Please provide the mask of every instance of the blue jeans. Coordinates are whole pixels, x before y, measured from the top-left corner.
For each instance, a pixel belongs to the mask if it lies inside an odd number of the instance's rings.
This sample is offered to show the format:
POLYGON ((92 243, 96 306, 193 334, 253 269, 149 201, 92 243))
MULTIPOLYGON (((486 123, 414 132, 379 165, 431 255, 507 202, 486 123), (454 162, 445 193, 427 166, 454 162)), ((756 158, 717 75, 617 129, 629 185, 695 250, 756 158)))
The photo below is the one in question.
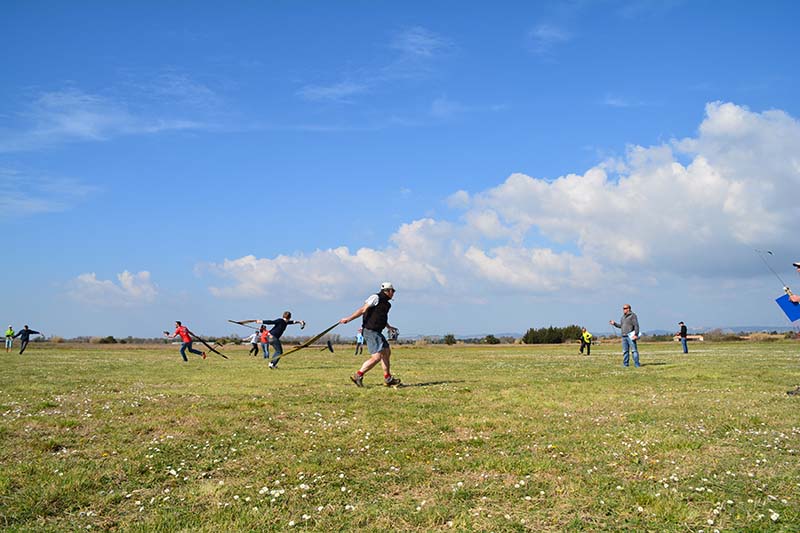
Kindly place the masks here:
POLYGON ((269 358, 269 354, 268 343, 261 343, 261 345, 263 352, 263 357, 264 359, 268 359, 269 358))
POLYGON ((688 353, 687 339, 682 337, 680 340, 683 349, 683 353, 685 354, 688 353))
POLYGON ((5 340, 5 345, 6 349, 11 349, 13 344, 13 339, 10 337, 6 337, 5 340))
POLYGON ((192 342, 185 342, 181 344, 180 352, 184 361, 188 361, 185 351, 186 352, 187 348, 189 352, 198 355, 202 355, 202 352, 199 351, 192 348, 192 342))
POLYGON ((633 356, 634 366, 640 368, 639 355, 636 341, 632 340, 628 335, 623 335, 622 338, 623 360, 623 366, 629 366, 629 353, 632 352, 633 356))
POLYGON ((270 365, 274 367, 276 366, 280 358, 283 353, 282 344, 279 338, 273 336, 270 341, 271 347, 272 345, 274 351, 272 361, 271 359, 270 365))

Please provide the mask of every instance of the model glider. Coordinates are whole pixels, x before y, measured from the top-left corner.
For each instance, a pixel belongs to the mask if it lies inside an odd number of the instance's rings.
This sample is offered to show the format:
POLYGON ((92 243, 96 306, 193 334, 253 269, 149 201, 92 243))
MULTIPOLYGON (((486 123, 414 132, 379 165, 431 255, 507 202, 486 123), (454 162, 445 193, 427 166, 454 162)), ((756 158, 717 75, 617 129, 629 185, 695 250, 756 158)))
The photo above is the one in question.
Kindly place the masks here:
POLYGON ((315 342, 339 325, 339 321, 325 330, 306 341, 299 345, 283 353, 282 356, 283 357, 296 352, 304 348, 308 347, 315 342))
MULTIPOLYGON (((765 265, 769 270, 783 286, 784 295, 775 300, 778 305, 787 317, 791 323, 800 319, 800 304, 792 302, 790 298, 793 294, 791 290, 783 279, 770 265, 766 258, 766 254, 774 257, 774 252, 767 250, 755 250, 765 265)), ((793 263, 793 267, 800 269, 800 263, 793 263)))
POLYGON ((258 331, 260 328, 258 327, 249 325, 244 323, 240 321, 232 320, 229 319, 228 322, 230 322, 239 325, 258 331))
POLYGON ((218 351, 207 342, 203 339, 187 329, 190 336, 202 344, 214 353, 218 354, 220 356, 225 359, 228 359, 228 357, 218 351))

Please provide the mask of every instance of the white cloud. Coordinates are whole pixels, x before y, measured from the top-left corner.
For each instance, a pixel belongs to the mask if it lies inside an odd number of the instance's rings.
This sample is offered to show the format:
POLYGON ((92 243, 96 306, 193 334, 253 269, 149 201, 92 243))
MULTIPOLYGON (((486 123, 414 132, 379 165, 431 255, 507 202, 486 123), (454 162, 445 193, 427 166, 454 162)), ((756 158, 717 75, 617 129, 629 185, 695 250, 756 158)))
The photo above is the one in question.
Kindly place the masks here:
POLYGON ((83 183, 77 179, 43 176, 35 176, 23 173, 14 169, 0 168, 0 218, 63 211, 70 209, 96 191, 95 187, 83 183))
POLYGON ((349 102, 351 96, 365 92, 370 88, 368 84, 347 81, 343 81, 332 85, 326 86, 307 85, 301 88, 297 94, 303 98, 310 101, 324 101, 349 102))
POLYGON ((190 120, 150 116, 130 111, 125 104, 99 95, 84 92, 74 87, 65 90, 40 93, 18 117, 19 121, 16 129, 0 128, 0 152, 9 152, 31 150, 66 142, 83 141, 101 141, 123 135, 150 134, 176 130, 197 129, 204 126, 200 123, 190 120))
POLYGON ((405 29, 394 36, 389 47, 395 52, 392 60, 377 68, 357 69, 358 74, 350 74, 344 80, 331 83, 315 84, 306 84, 297 91, 296 95, 306 100, 351 103, 354 96, 370 92, 374 89, 400 80, 419 79, 430 76, 433 61, 448 52, 454 46, 446 38, 425 28, 417 26, 405 29))
POLYGON ((158 292, 156 285, 152 282, 148 271, 143 271, 133 274, 126 270, 117 275, 117 283, 111 280, 98 280, 95 273, 85 273, 78 276, 69 283, 68 294, 74 299, 88 304, 106 307, 124 307, 147 303, 152 303, 156 299, 158 292))
POLYGON ((463 190, 459 190, 452 194, 446 199, 446 203, 449 207, 454 208, 467 208, 470 203, 470 196, 468 192, 463 190))
POLYGON ((430 58, 445 52, 452 47, 452 44, 444 37, 423 27, 415 26, 404 30, 396 35, 393 40, 391 47, 396 50, 400 51, 403 55, 427 58, 430 58))
POLYGON ((529 31, 528 38, 530 50, 535 54, 541 56, 550 56, 556 47, 568 42, 573 39, 572 33, 558 26, 544 23, 536 26, 529 31))
POLYGON ((232 284, 211 289, 215 295, 235 297, 298 291, 312 298, 333 299, 390 278, 401 288, 423 294, 493 294, 500 288, 530 294, 583 290, 602 285, 657 285, 659 275, 672 277, 721 277, 741 273, 742 251, 752 254, 752 248, 785 249, 794 239, 793 228, 800 216, 796 198, 800 185, 800 122, 780 111, 753 112, 735 104, 710 103, 696 137, 648 147, 631 146, 623 159, 603 161, 583 174, 568 174, 551 181, 514 173, 497 186, 474 194, 459 190, 447 199, 449 206, 464 209, 458 221, 422 219, 401 225, 384 249, 361 248, 354 253, 343 247, 269 259, 248 256, 212 266, 212 271, 232 284))

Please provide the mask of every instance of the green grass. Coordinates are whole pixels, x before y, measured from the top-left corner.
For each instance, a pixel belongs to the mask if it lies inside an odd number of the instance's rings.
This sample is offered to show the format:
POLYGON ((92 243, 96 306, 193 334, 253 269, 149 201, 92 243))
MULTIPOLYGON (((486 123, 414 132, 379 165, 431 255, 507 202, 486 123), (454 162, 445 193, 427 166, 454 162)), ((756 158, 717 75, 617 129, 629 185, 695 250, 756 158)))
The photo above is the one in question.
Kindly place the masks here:
POLYGON ((383 387, 379 368, 369 373, 361 390, 347 380, 363 359, 342 346, 335 355, 310 349, 286 358, 278 371, 269 371, 263 359, 246 356, 247 347, 231 348, 229 362, 214 356, 182 363, 175 346, 94 346, 32 344, 24 355, 2 354, 0 369, 0 526, 9 531, 120 530, 131 531, 442 530, 465 531, 800 531, 800 399, 784 392, 800 382, 800 344, 792 342, 755 343, 690 344, 691 354, 683 356, 677 343, 641 344, 643 368, 621 368, 618 344, 594 346, 591 358, 577 355, 577 346, 399 347, 393 355, 393 370, 408 386, 396 390, 383 387))

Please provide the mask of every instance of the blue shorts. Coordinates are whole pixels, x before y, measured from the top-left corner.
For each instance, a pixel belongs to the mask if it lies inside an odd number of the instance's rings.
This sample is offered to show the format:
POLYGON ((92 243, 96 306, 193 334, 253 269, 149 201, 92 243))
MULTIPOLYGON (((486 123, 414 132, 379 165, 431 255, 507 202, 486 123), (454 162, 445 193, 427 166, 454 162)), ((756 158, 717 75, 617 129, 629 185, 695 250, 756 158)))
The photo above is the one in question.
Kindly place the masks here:
POLYGON ((363 334, 369 353, 374 354, 389 348, 389 344, 387 340, 381 332, 367 329, 363 329, 363 334))

